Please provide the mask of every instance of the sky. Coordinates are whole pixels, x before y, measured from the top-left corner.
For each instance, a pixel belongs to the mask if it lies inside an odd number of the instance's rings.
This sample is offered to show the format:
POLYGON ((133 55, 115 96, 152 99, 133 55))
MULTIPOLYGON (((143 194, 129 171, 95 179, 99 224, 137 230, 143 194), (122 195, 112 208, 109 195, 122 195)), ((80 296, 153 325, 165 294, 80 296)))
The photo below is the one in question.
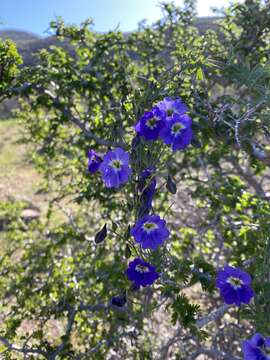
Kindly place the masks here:
MULTIPOLYGON (((0 0, 0 29, 14 29, 24 30, 44 36, 48 35, 46 32, 49 26, 49 22, 58 16, 62 16, 65 22, 78 24, 89 17, 93 18, 95 23, 94 30, 102 32, 115 29, 118 25, 120 30, 129 31, 136 29, 138 22, 143 19, 147 19, 151 23, 161 17, 161 11, 158 6, 159 0, 0 0)), ((199 16, 207 16, 211 15, 210 8, 214 6, 219 7, 228 5, 231 0, 198 0, 198 10, 199 16)), ((183 0, 174 0, 176 5, 180 5, 183 0)))

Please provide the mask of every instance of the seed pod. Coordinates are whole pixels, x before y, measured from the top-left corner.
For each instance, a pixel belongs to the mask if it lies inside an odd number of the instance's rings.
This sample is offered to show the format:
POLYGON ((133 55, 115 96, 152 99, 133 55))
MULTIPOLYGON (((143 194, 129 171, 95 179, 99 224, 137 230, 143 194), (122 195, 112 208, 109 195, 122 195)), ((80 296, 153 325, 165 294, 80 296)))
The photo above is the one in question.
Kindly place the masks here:
POLYGON ((111 299, 111 303, 115 306, 119 307, 123 307, 126 303, 127 299, 126 297, 126 293, 123 293, 125 294, 115 296, 111 299))
POLYGON ((173 194, 176 194, 177 190, 176 184, 175 183, 169 175, 167 179, 166 187, 169 192, 173 194))
POLYGON ((107 235, 107 224, 105 224, 102 229, 98 232, 96 233, 95 238, 95 242, 96 244, 100 243, 104 241, 107 235))
POLYGON ((126 258, 130 258, 131 254, 131 251, 129 246, 127 245, 126 244, 125 252, 125 256, 126 258))

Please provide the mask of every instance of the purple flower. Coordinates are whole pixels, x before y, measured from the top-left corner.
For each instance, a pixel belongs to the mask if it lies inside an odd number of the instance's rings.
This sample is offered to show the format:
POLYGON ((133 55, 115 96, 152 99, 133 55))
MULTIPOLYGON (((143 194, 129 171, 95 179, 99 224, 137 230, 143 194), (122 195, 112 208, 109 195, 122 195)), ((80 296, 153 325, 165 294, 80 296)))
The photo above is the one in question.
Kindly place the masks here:
POLYGON ((101 170, 103 180, 106 186, 110 188, 114 187, 118 187, 122 184, 127 182, 132 171, 129 166, 129 154, 120 148, 117 148, 113 151, 109 151, 104 157, 103 161, 100 166, 100 172, 101 170))
POLYGON ((147 249, 156 250, 158 246, 162 245, 169 236, 169 232, 166 226, 166 222, 160 219, 160 217, 156 215, 147 215, 137 221, 135 225, 131 230, 131 234, 135 239, 135 241, 141 245, 143 249, 147 249))
POLYGON ((270 360, 270 356, 269 351, 267 356, 267 353, 270 349, 270 338, 268 338, 264 339, 261 334, 257 333, 250 339, 252 340, 247 340, 243 341, 242 346, 243 353, 244 355, 244 359, 242 360, 270 360))
POLYGON ((238 268, 234 268, 230 266, 225 266, 224 270, 218 271, 216 282, 216 285, 220 290, 221 295, 227 304, 234 304, 240 307, 241 303, 248 304, 254 295, 254 293, 251 287, 251 278, 249 274, 245 272, 238 268))
POLYGON ((138 134, 138 135, 143 136, 146 140, 153 141, 158 139, 160 131, 163 127, 164 125, 164 121, 166 116, 165 112, 161 111, 158 107, 154 107, 151 111, 147 112, 144 113, 135 126, 135 129, 138 134))
POLYGON ((102 162, 102 158, 99 156, 97 154, 94 150, 89 150, 88 155, 88 169, 90 173, 94 173, 98 171, 101 163, 102 162))
POLYGON ((151 209, 152 205, 152 203, 156 189, 156 179, 154 176, 149 182, 149 179, 155 170, 153 169, 147 168, 149 169, 146 169, 140 173, 138 189, 142 192, 141 196, 143 204, 146 208, 147 209, 151 209))
POLYGON ((161 139, 163 140, 165 144, 171 144, 174 151, 181 149, 185 149, 190 143, 193 135, 191 126, 192 122, 191 118, 185 114, 183 115, 173 114, 170 120, 166 122, 166 126, 161 130, 160 135, 161 139))
POLYGON ((135 259, 129 263, 128 269, 126 270, 126 274, 129 280, 134 282, 135 287, 143 286, 144 288, 145 286, 153 284, 155 280, 159 278, 159 274, 155 271, 155 267, 139 258, 135 259))
POLYGON ((186 113, 188 109, 186 105, 184 104, 180 98, 175 98, 175 99, 168 97, 166 97, 156 105, 160 110, 165 111, 166 115, 166 120, 171 120, 172 115, 175 114, 182 115, 186 113))

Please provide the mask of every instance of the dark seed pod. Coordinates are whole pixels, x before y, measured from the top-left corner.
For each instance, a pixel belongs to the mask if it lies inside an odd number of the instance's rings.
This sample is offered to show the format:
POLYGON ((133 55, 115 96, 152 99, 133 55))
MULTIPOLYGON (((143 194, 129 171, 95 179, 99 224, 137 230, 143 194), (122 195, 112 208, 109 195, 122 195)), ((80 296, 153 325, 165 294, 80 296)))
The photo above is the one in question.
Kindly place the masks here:
POLYGON ((135 149, 140 143, 140 137, 139 136, 135 136, 132 141, 132 145, 131 143, 132 149, 135 149))
POLYGON ((167 179, 166 187, 169 192, 173 194, 176 194, 177 190, 176 184, 175 183, 169 175, 167 179))
POLYGON ((128 240, 130 236, 130 225, 128 225, 127 229, 124 235, 125 240, 128 240))
POLYGON ((139 208, 138 214, 138 218, 144 217, 145 216, 149 214, 150 210, 148 204, 147 204, 144 202, 142 202, 139 208))
POLYGON ((125 252, 125 256, 126 258, 130 258, 131 254, 131 251, 129 246, 127 245, 126 244, 125 252))
POLYGON ((95 238, 95 242, 96 244, 100 243, 104 241, 107 235, 107 224, 105 224, 102 229, 98 232, 96 233, 95 238))
POLYGON ((123 307, 126 304, 127 300, 125 292, 124 294, 120 295, 114 296, 111 300, 112 305, 119 307, 123 307))

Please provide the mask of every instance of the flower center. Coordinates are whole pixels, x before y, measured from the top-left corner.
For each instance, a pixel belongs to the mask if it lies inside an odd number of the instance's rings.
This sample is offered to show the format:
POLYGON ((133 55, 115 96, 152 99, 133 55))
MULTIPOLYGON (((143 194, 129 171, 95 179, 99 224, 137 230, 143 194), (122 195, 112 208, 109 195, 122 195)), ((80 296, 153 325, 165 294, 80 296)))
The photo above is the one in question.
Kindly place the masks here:
POLYGON ((119 171, 121 169, 122 163, 120 160, 116 159, 114 160, 112 160, 111 163, 111 167, 116 170, 119 171))
POLYGON ((140 264, 138 264, 135 268, 136 271, 142 274, 147 273, 150 271, 148 267, 140 264))
POLYGON ((156 128, 157 124, 157 123, 159 120, 158 118, 154 117, 152 118, 148 120, 147 119, 146 126, 152 130, 155 128, 156 128))
POLYGON ((176 136, 181 132, 181 130, 185 128, 185 127, 182 123, 178 122, 174 124, 173 125, 171 129, 171 133, 176 136))
POLYGON ((143 228, 145 232, 150 233, 154 230, 158 228, 157 224, 151 222, 147 222, 143 224, 143 228))
POLYGON ((227 279, 227 283, 229 283, 234 289, 238 289, 242 287, 243 283, 244 282, 240 279, 235 277, 230 277, 227 279))
POLYGON ((172 116, 174 112, 174 110, 172 109, 168 109, 166 110, 167 116, 172 116))

